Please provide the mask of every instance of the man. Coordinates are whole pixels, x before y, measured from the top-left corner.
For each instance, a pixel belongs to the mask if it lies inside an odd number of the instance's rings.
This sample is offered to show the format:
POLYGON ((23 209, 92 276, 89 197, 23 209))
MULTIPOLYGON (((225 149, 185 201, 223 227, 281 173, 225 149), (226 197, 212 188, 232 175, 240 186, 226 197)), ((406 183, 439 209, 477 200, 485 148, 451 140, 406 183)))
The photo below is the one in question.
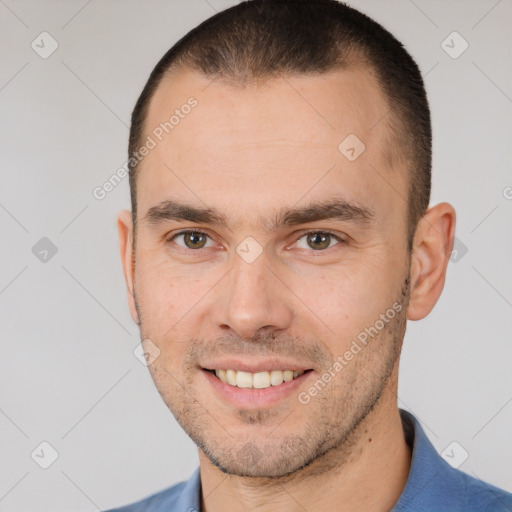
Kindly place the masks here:
POLYGON ((429 108, 419 68, 399 42, 376 22, 335 0, 253 0, 221 12, 187 34, 156 65, 134 109, 129 144, 132 211, 121 211, 118 220, 121 252, 131 314, 139 328, 151 375, 165 403, 199 449, 200 466, 187 483, 180 483, 119 511, 296 511, 511 511, 512 495, 452 468, 437 454, 414 416, 397 408, 398 365, 407 320, 419 320, 429 314, 441 294, 454 238, 455 210, 446 202, 430 207, 431 131, 429 108))

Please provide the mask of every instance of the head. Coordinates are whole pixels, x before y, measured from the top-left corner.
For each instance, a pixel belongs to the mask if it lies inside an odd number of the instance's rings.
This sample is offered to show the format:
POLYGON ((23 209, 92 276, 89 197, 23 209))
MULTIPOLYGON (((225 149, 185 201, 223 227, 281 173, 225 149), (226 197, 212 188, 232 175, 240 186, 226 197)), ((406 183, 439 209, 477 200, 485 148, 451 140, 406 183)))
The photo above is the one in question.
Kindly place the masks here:
MULTIPOLYGON (((158 356, 148 367, 164 402, 209 460, 228 473, 257 477, 274 477, 293 474, 313 464, 337 447, 350 444, 363 421, 377 409, 395 408, 398 362, 407 319, 416 320, 428 315, 442 291, 456 221, 452 206, 444 203, 428 209, 431 177, 431 132, 429 108, 419 68, 400 43, 384 28, 358 11, 333 0, 254 0, 228 9, 205 21, 174 45, 155 67, 133 111, 129 145, 132 212, 121 212, 118 221, 121 251, 131 313, 158 356), (265 371, 294 370, 300 374, 291 381, 262 390, 258 401, 253 390, 230 391, 212 371, 230 369, 260 373, 257 386, 266 381, 265 371)), ((242 387, 248 376, 231 374, 242 387)))

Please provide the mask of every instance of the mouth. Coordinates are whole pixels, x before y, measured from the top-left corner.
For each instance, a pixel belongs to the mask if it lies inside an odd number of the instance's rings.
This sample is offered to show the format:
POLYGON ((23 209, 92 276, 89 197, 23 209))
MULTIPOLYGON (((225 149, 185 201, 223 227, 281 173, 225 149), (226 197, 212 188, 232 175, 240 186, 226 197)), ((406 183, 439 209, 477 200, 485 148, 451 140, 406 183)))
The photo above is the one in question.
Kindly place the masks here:
POLYGON ((239 371, 231 369, 207 369, 203 369, 213 375, 223 383, 236 388, 257 389, 264 389, 276 386, 280 386, 295 379, 312 370, 279 370, 261 371, 253 373, 245 371, 239 371))
POLYGON ((204 361, 197 366, 202 376, 202 382, 221 403, 239 409, 265 409, 288 403, 291 407, 294 402, 290 402, 300 389, 308 385, 314 378, 317 373, 317 369, 311 367, 309 362, 291 358, 267 357, 266 358, 226 356, 214 360, 204 361))

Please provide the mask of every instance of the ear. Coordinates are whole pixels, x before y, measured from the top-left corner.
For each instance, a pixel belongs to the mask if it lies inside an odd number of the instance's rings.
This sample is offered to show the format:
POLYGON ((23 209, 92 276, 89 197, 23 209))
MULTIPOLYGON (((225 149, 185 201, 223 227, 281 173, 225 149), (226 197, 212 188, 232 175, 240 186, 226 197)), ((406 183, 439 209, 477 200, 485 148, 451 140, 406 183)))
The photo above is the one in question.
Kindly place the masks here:
POLYGON ((411 267, 411 289, 407 315, 408 320, 418 320, 427 316, 433 308, 440 296, 444 286, 448 262, 453 248, 455 232, 456 214, 454 209, 449 203, 441 203, 430 208, 418 223, 413 243, 411 267))
POLYGON ((123 269, 124 276, 127 288, 127 298, 130 311, 132 318, 136 324, 140 323, 138 313, 136 308, 134 292, 134 279, 135 263, 133 249, 133 225, 131 211, 124 210, 119 213, 117 220, 120 253, 123 269))

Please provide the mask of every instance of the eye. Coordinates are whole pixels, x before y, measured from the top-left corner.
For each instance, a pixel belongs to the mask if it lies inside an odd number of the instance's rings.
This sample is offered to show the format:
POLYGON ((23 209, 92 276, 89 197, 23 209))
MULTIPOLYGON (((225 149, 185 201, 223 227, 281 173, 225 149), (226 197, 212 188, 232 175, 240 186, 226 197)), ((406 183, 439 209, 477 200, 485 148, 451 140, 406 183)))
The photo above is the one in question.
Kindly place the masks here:
POLYGON ((328 249, 337 244, 332 242, 338 241, 336 243, 343 243, 344 241, 340 238, 332 233, 324 231, 312 231, 302 235, 299 239, 298 237, 296 244, 298 248, 304 249, 323 250, 328 249))
POLYGON ((206 233, 200 231, 188 230, 184 230, 168 238, 168 241, 173 241, 180 247, 193 250, 200 249, 213 246, 214 242, 210 240, 211 244, 207 247, 207 239, 210 238, 206 233), (175 242, 181 238, 182 243, 175 242))

